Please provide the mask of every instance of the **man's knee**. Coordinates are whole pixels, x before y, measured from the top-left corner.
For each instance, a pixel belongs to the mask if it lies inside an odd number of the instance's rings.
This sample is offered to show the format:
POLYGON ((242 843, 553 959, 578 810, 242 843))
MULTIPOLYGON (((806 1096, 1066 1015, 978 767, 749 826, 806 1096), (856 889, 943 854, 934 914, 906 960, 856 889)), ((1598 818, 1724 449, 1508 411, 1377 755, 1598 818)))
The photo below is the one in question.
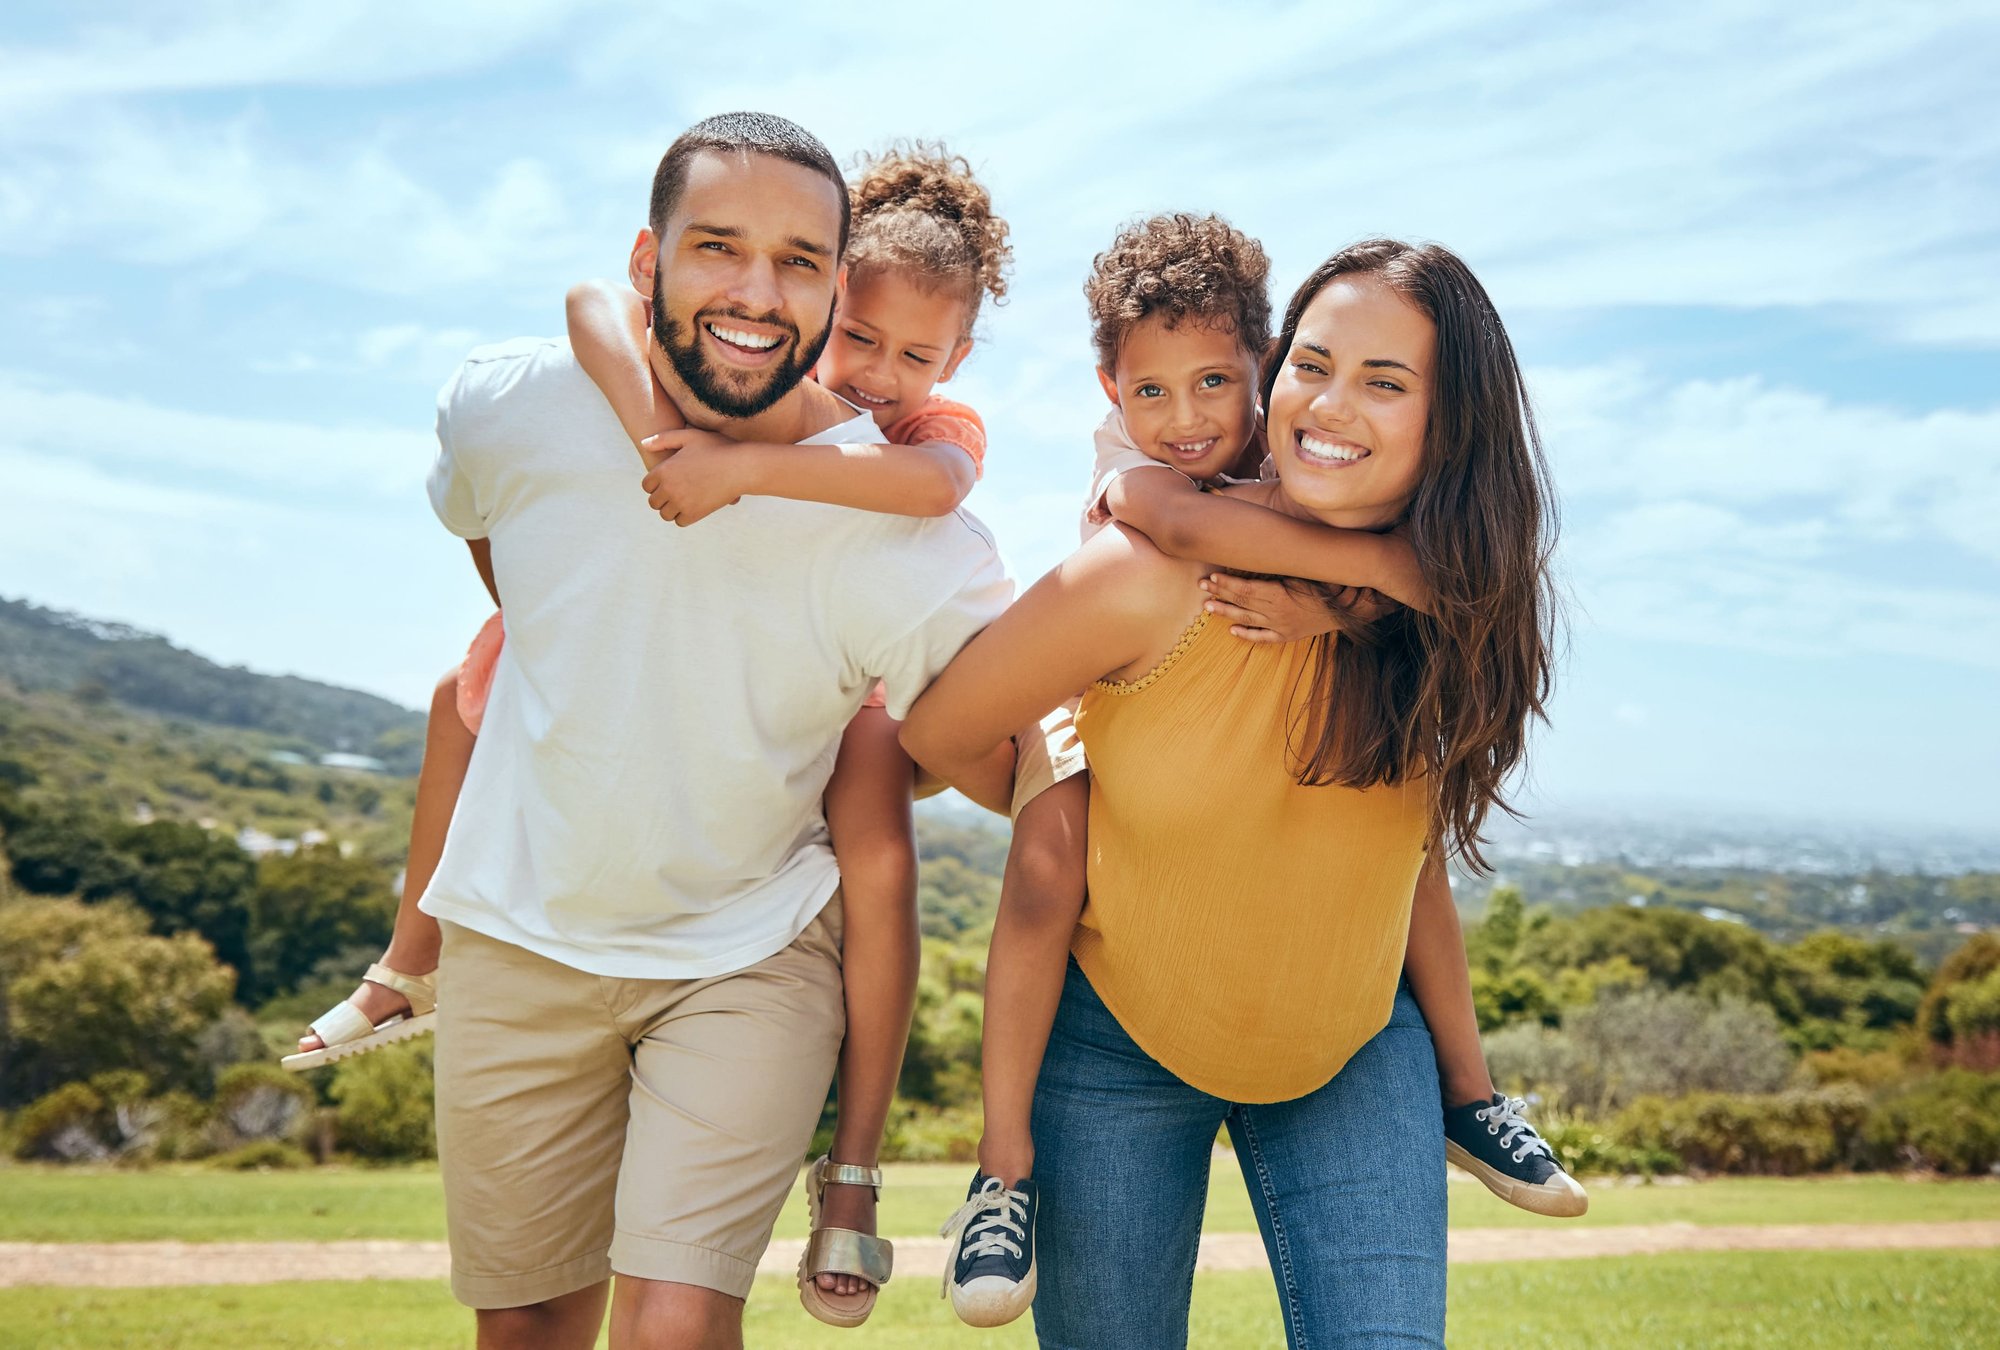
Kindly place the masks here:
POLYGON ((620 1276, 613 1317, 614 1343, 621 1350, 738 1350, 742 1345, 742 1317, 744 1301, 719 1291, 695 1285, 620 1276))
POLYGON ((481 1309, 476 1312, 478 1350, 586 1350, 596 1344, 603 1317, 609 1282, 601 1281, 586 1288, 535 1303, 509 1308, 481 1309))

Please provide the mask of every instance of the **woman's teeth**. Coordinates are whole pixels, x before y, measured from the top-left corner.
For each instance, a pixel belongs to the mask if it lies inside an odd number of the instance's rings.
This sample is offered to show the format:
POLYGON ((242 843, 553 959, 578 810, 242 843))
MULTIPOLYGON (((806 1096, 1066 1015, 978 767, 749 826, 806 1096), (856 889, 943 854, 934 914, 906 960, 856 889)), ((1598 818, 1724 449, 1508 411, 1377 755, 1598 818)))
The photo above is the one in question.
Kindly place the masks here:
POLYGON ((1355 462, 1366 457, 1369 452, 1361 447, 1325 441, 1309 433, 1301 432, 1298 439, 1303 456, 1310 459, 1342 464, 1355 462))
POLYGON ((725 327, 711 323, 707 326, 709 332, 719 340, 748 349, 760 351, 770 349, 778 345, 780 338, 776 336, 765 336, 725 327))

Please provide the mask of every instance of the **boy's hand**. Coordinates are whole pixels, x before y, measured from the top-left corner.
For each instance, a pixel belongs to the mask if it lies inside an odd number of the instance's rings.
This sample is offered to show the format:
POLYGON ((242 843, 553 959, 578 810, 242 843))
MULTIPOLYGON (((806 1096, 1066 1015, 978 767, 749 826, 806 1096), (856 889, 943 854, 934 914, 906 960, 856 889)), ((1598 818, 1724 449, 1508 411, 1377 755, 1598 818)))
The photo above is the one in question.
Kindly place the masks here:
POLYGON ((1280 582, 1213 573, 1199 584, 1210 597, 1203 610, 1230 621, 1232 635, 1255 643, 1288 643, 1334 631, 1341 626, 1343 617, 1375 618, 1388 611, 1391 604, 1367 589, 1349 588, 1340 593, 1331 609, 1312 591, 1298 591, 1280 582))
POLYGON ((690 427, 656 434, 641 443, 641 453, 658 462, 643 481, 650 505, 663 519, 683 527, 698 522, 722 508, 736 503, 748 488, 748 457, 743 446, 717 434, 690 427))

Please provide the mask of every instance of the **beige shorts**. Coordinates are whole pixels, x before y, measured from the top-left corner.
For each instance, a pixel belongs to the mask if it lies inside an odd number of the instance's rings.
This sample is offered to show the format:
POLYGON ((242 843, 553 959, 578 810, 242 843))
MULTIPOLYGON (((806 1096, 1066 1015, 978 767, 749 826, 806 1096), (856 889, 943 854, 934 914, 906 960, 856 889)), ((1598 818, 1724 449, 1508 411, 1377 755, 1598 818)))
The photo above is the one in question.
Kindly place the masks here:
POLYGON ((840 893, 787 948, 742 971, 704 979, 644 980, 594 976, 451 923, 444 923, 436 1055, 437 1128, 455 1297, 473 1308, 519 1307, 585 1288, 614 1273, 747 1295, 781 1207, 796 1180, 829 1087, 844 1031, 840 954, 842 903, 840 893))
POLYGON ((1016 819, 1030 801, 1057 783, 1074 776, 1087 768, 1084 749, 1075 729, 1075 716, 1080 700, 1072 699, 1014 737, 1016 749, 1016 767, 1010 817, 1016 819))

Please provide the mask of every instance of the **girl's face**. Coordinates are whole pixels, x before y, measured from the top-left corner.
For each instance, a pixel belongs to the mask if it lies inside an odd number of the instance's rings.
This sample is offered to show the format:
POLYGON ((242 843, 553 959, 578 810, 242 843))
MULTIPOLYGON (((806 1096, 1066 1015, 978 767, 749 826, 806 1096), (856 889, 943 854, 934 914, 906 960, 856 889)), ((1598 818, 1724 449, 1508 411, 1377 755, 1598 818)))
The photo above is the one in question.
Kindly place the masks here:
POLYGON ((878 427, 886 428, 919 410, 936 384, 949 380, 973 344, 964 334, 967 316, 963 302, 947 292, 925 290, 900 273, 878 267, 850 277, 836 312, 831 336, 816 371, 820 385, 871 413, 878 427))
POLYGON ((1198 480, 1211 479, 1233 468, 1256 429, 1256 364, 1231 325, 1185 321, 1171 329, 1164 318, 1154 314, 1134 325, 1120 341, 1114 372, 1097 372, 1107 395, 1121 409, 1128 433, 1141 452, 1198 480))
POLYGON ((1396 521, 1414 494, 1422 467, 1436 335, 1432 320, 1372 275, 1337 276, 1308 304, 1276 379, 1267 412, 1270 449, 1287 497, 1330 525, 1376 529, 1396 521))

